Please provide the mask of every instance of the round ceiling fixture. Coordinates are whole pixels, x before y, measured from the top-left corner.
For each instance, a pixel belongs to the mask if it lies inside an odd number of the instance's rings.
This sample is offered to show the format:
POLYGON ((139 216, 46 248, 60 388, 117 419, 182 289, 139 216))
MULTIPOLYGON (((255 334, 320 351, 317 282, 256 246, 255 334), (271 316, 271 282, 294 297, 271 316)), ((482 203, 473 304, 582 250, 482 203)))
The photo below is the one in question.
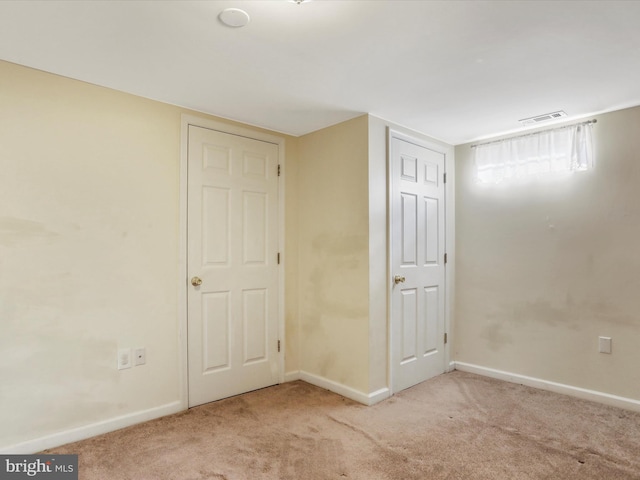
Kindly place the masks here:
POLYGON ((218 17, 221 22, 227 26, 235 28, 242 27, 248 24, 250 20, 248 13, 243 10, 236 8, 227 8, 220 13, 218 17))

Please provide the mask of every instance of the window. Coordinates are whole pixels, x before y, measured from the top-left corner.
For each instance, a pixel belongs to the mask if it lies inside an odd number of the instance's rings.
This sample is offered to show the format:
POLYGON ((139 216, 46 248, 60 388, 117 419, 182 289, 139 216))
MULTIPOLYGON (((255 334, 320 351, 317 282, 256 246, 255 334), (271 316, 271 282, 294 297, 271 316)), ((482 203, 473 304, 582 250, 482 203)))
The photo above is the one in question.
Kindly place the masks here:
POLYGON ((472 146, 474 155, 476 180, 480 183, 499 183, 503 181, 531 176, 562 172, 582 171, 593 167, 592 125, 597 121, 593 120, 588 122, 556 128, 519 136, 472 146))

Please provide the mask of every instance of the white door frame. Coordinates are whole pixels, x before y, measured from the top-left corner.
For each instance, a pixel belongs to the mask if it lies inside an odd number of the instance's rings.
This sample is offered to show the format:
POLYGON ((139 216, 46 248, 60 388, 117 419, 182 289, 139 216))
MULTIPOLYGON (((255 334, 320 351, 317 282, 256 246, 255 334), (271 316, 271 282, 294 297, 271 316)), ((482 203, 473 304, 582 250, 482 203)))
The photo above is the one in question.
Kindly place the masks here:
POLYGON ((448 336, 448 340, 444 347, 444 372, 452 371, 454 366, 451 360, 451 346, 453 338, 450 318, 451 320, 453 313, 455 258, 455 197, 454 180, 455 174, 454 147, 441 143, 387 128, 387 210, 388 214, 387 231, 387 282, 388 288, 387 292, 388 344, 388 386, 390 395, 394 395, 393 384, 393 371, 392 364, 393 354, 392 321, 392 297, 393 285, 391 279, 393 269, 392 260, 393 238, 391 229, 393 224, 392 209, 393 192, 392 187, 392 170, 391 147, 392 139, 396 138, 441 153, 445 156, 445 172, 447 180, 445 184, 445 250, 448 259, 445 269, 445 309, 444 328, 448 336))
POLYGON ((284 300, 285 270, 284 257, 285 219, 284 215, 285 183, 285 142, 284 138, 243 127, 205 118, 187 114, 181 114, 181 135, 179 205, 179 244, 178 267, 178 347, 180 363, 179 367, 180 389, 180 401, 183 409, 188 409, 188 389, 187 294, 188 289, 187 240, 188 148, 188 131, 190 125, 214 130, 224 133, 237 135, 278 145, 279 155, 278 162, 281 167, 281 173, 278 179, 278 215, 279 225, 278 238, 280 257, 278 307, 278 332, 282 347, 278 357, 279 375, 279 384, 284 382, 285 319, 284 310, 285 304, 284 300))

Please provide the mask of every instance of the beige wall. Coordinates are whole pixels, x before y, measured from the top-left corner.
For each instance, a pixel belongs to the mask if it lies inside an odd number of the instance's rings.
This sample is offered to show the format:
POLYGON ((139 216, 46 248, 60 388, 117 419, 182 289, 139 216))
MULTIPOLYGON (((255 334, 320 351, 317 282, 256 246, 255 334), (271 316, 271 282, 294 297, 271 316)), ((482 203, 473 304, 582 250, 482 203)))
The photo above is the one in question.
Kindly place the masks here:
POLYGON ((299 138, 298 193, 299 289, 300 369, 304 372, 367 393, 369 385, 368 339, 369 325, 368 257, 369 253, 368 236, 368 124, 366 115, 304 136, 299 138))
POLYGON ((598 116, 594 128, 596 144, 596 166, 594 170, 574 174, 570 178, 532 181, 523 185, 479 186, 472 181, 472 152, 468 144, 456 148, 457 169, 456 186, 457 266, 455 360, 628 398, 640 399, 640 347, 640 322, 638 296, 640 283, 640 107, 598 116), (613 355, 598 353, 598 336, 613 337, 613 355))
MULTIPOLYGON (((0 328, 0 448, 138 412, 179 407, 180 389, 178 338, 178 257, 179 175, 181 114, 194 112, 0 61, 0 328), (147 365, 121 371, 116 370, 117 347, 139 347, 147 348, 147 365)), ((286 188, 293 193, 286 205, 287 223, 286 287, 295 291, 297 269, 295 192, 297 139, 286 137, 286 188)), ((295 324, 296 296, 287 296, 286 327, 292 331, 286 348, 287 370, 297 369, 295 324)))

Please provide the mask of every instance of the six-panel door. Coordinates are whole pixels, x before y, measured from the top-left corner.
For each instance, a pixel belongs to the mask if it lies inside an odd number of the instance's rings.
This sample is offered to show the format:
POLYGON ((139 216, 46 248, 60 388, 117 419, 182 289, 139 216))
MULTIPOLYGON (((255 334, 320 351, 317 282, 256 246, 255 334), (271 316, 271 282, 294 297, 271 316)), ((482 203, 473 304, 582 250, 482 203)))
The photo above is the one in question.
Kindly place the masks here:
POLYGON ((444 256, 444 175, 445 154, 392 135, 390 147, 391 227, 391 275, 393 280, 397 276, 405 281, 392 280, 391 309, 391 370, 393 391, 397 392, 444 372, 444 287, 445 283, 444 256))
POLYGON ((188 343, 189 405, 193 406, 278 383, 277 335, 278 331, 278 275, 277 256, 278 234, 278 182, 277 178, 278 146, 270 143, 190 125, 188 149, 188 276, 201 279, 201 285, 188 284, 188 343))

